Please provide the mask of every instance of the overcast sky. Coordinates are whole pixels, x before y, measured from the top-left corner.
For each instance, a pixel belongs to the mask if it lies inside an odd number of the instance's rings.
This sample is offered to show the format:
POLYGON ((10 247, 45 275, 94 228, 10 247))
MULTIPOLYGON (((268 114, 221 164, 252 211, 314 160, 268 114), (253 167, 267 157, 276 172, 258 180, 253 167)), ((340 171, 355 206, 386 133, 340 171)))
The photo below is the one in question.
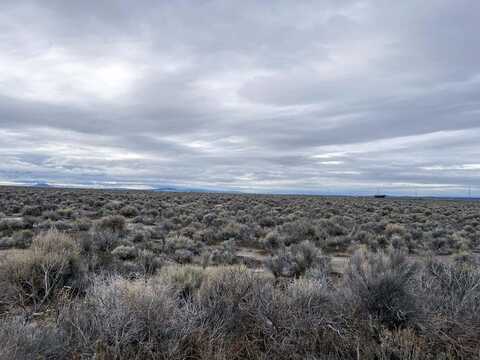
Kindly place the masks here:
POLYGON ((414 194, 465 194, 469 187, 480 196, 480 0, 451 0, 353 1, 345 0, 287 1, 129 1, 1 0, 0 11, 0 183, 46 182, 59 184, 146 187, 167 184, 255 191, 304 191, 340 193, 381 191, 414 194))

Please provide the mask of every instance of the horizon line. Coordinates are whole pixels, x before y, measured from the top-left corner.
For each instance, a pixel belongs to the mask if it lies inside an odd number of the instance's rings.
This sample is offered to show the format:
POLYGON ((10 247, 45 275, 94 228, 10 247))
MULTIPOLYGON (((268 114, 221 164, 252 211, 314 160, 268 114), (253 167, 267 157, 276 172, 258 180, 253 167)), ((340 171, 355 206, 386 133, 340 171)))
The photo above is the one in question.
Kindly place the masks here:
POLYGON ((18 182, 0 182, 0 187, 11 187, 41 189, 77 190, 118 191, 138 191, 168 193, 218 193, 244 195, 287 195, 337 197, 369 197, 374 198, 379 195, 389 198, 399 198, 426 199, 430 198, 447 199, 464 199, 479 200, 480 196, 475 196, 470 193, 465 195, 456 194, 435 194, 421 195, 417 193, 414 195, 405 190, 403 194, 399 191, 386 192, 353 190, 342 192, 323 192, 319 190, 264 190, 266 191, 257 190, 247 191, 239 189, 206 188, 175 185, 159 185, 156 187, 144 185, 145 187, 114 186, 79 184, 58 184, 46 182, 34 182, 30 183, 18 182))

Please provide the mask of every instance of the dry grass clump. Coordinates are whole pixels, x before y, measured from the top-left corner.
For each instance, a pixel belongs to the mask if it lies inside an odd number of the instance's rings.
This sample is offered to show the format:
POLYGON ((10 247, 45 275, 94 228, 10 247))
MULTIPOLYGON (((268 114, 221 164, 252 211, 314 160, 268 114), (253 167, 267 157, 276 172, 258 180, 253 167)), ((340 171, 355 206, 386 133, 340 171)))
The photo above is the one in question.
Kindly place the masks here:
POLYGON ((1 297, 12 305, 33 306, 35 311, 54 297, 65 287, 79 290, 83 284, 85 270, 80 257, 80 250, 78 246, 68 235, 55 231, 49 231, 35 237, 29 249, 13 252, 0 260, 0 281, 3 291, 1 297))

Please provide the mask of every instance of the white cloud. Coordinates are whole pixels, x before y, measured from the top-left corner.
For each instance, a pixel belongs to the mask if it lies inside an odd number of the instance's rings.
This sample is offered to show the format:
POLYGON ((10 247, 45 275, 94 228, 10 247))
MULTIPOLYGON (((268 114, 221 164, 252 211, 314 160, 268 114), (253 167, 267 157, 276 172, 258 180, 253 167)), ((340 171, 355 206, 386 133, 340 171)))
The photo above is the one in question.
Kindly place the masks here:
POLYGON ((356 0, 305 2, 210 2, 200 5, 195 1, 175 2, 140 1, 135 3, 86 1, 72 2, 27 0, 20 3, 8 0, 2 6, 0 22, 0 180, 5 182, 42 180, 66 184, 148 186, 165 183, 265 191, 303 189, 310 191, 370 192, 380 185, 401 193, 415 187, 454 193, 479 183, 480 131, 478 120, 480 86, 478 64, 480 49, 477 38, 479 4, 463 0, 456 2, 429 2, 407 1, 383 3, 356 0))

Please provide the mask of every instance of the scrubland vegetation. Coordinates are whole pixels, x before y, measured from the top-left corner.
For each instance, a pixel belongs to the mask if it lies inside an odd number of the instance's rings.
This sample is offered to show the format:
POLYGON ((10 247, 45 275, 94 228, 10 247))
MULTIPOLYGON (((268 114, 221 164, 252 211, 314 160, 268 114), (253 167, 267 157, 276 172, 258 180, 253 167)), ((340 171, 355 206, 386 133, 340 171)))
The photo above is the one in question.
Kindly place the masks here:
POLYGON ((479 359, 480 353, 480 272, 478 254, 480 250, 480 202, 421 199, 392 199, 143 192, 10 188, 0 188, 0 359, 479 359))

